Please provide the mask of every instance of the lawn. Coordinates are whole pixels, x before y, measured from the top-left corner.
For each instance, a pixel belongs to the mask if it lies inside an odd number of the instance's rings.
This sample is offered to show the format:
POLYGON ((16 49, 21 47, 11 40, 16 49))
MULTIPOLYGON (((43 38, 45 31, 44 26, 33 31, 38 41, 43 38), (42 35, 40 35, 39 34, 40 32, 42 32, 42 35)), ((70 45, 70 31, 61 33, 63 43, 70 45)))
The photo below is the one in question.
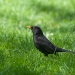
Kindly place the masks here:
POLYGON ((44 34, 51 42, 57 46, 68 50, 75 51, 75 1, 73 0, 56 0, 58 1, 52 0, 0 0, 0 75, 75 75, 75 55, 70 53, 59 53, 56 55, 50 55, 47 57, 46 57, 40 52, 36 49, 33 43, 32 36, 33 36, 31 30, 25 27, 27 26, 31 26, 35 25, 39 26, 42 30, 44 34))

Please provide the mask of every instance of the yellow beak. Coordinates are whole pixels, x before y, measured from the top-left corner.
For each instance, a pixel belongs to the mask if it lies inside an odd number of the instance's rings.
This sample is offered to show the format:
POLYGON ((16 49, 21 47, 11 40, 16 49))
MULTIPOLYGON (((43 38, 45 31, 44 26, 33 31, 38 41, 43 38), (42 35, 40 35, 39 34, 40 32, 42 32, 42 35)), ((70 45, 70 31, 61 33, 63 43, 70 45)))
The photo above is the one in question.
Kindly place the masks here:
POLYGON ((31 26, 27 26, 27 28, 31 28, 31 26))

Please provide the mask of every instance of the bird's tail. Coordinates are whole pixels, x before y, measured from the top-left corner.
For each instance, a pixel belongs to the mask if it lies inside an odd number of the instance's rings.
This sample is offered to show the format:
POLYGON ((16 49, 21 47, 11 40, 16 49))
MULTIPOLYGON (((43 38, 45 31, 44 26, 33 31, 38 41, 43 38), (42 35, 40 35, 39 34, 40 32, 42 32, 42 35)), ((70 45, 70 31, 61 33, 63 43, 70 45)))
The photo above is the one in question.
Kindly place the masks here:
POLYGON ((67 50, 57 47, 56 50, 56 52, 69 52, 75 54, 75 52, 68 50, 67 50))

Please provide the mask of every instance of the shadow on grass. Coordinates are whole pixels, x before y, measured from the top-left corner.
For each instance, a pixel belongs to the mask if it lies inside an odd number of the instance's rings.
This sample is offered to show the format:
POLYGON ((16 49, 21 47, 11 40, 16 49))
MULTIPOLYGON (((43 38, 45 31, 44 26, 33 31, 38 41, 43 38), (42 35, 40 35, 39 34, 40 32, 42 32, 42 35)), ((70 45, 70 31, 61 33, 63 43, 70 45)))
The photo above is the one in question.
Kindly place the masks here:
POLYGON ((2 71, 0 71, 0 75, 37 75, 37 73, 33 71, 32 73, 28 68, 27 68, 23 66, 21 66, 13 67, 13 65, 9 67, 2 71))
POLYGON ((39 12, 44 12, 49 14, 51 12, 53 17, 54 17, 55 20, 60 21, 64 19, 69 20, 75 19, 75 12, 73 12, 64 8, 58 8, 53 5, 44 5, 38 2, 37 5, 33 5, 36 7, 38 13, 39 12))

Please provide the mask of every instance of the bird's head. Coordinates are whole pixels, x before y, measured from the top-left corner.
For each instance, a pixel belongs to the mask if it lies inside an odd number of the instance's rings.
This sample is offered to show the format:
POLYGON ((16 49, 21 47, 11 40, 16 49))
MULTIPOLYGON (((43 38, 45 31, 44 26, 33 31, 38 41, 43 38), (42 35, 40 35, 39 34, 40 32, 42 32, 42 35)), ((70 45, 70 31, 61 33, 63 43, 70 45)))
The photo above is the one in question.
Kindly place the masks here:
POLYGON ((33 33, 33 35, 43 35, 43 33, 41 29, 37 26, 27 26, 27 28, 31 29, 33 33))

